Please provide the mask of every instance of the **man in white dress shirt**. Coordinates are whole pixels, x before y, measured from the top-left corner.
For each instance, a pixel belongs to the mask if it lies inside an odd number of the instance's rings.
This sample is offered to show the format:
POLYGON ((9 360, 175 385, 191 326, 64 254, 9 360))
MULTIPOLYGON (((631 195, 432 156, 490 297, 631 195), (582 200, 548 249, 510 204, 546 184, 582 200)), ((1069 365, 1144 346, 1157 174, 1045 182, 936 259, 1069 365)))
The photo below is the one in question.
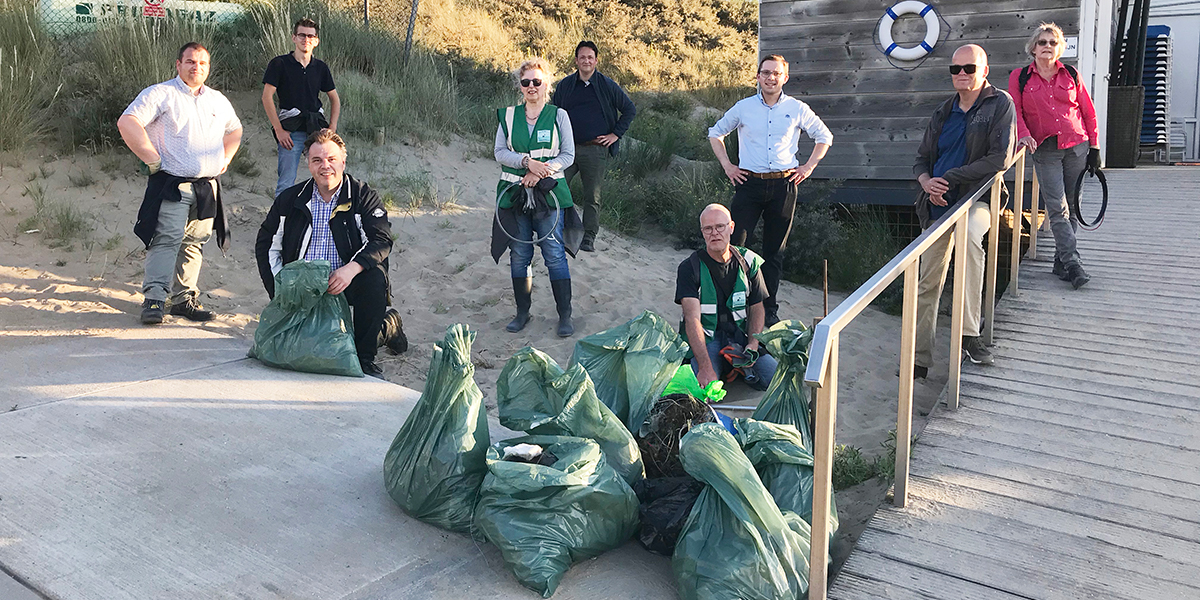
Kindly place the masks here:
POLYGON ((764 302, 766 327, 779 321, 777 294, 782 269, 783 253, 791 227, 799 183, 809 177, 832 144, 832 133, 808 105, 783 93, 783 86, 788 80, 788 62, 780 55, 770 55, 761 59, 757 77, 760 93, 737 102, 708 132, 709 141, 718 160, 736 190, 729 208, 736 227, 731 242, 735 246, 746 246, 753 242, 753 233, 760 219, 763 223, 762 257, 764 261, 762 271, 768 294, 764 302), (803 165, 796 157, 801 131, 816 141, 813 152, 803 165), (724 144, 724 137, 737 129, 739 164, 734 166, 729 159, 724 144))

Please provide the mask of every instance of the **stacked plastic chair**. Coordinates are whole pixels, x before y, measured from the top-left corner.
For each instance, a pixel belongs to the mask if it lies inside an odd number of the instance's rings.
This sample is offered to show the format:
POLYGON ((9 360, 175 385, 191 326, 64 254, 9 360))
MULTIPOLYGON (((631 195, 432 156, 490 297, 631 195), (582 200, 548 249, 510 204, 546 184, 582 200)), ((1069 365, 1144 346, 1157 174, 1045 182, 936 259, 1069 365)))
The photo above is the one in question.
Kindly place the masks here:
POLYGON ((1172 46, 1169 26, 1149 26, 1147 30, 1147 42, 1143 67, 1143 85, 1145 90, 1142 127, 1140 135, 1140 144, 1143 157, 1153 156, 1155 162, 1165 163, 1169 161, 1170 136, 1170 75, 1172 46))

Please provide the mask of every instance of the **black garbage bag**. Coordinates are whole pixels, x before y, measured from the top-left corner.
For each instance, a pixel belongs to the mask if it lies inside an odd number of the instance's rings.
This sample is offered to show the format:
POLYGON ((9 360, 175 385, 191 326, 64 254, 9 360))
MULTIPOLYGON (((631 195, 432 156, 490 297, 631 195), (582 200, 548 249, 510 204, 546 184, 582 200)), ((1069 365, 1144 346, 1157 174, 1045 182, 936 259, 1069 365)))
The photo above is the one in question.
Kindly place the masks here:
POLYGON ((247 354, 269 366, 298 371, 360 377, 364 377, 355 349, 350 308, 343 294, 333 295, 327 293, 330 268, 329 261, 295 261, 286 265, 275 277, 276 295, 261 312, 253 346, 247 354))
POLYGON ((474 371, 470 350, 477 333, 458 323, 448 329, 441 344, 435 344, 423 392, 386 454, 384 464, 385 485, 389 494, 407 513, 420 520, 452 531, 470 532, 473 522, 473 515, 482 482, 487 471, 485 457, 490 439, 483 396, 473 379, 474 371))
POLYGON ((562 435, 586 438, 597 442, 603 451, 608 465, 615 470, 629 483, 642 479, 644 474, 641 456, 634 438, 608 407, 599 401, 588 373, 579 365, 573 365, 565 371, 550 357, 541 351, 527 347, 514 354, 500 373, 497 385, 497 399, 499 419, 502 425, 511 429, 539 435, 562 435))
MULTIPOLYGON (((814 457, 804 446, 801 434, 792 425, 782 425, 751 419, 737 419, 734 424, 738 432, 736 437, 747 457, 754 466, 762 482, 781 510, 794 512, 811 525, 812 521, 814 478, 814 457)), ((839 524, 836 506, 831 496, 830 512, 828 516, 829 537, 831 544, 839 524)))
POLYGON ((637 495, 640 503, 639 511, 640 523, 638 531, 638 539, 642 546, 651 552, 666 556, 672 556, 678 538, 695 502, 706 485, 689 476, 681 476, 642 480, 633 484, 633 489, 637 495))
POLYGON ((798 320, 786 320, 778 323, 756 336, 778 362, 778 367, 761 401, 752 415, 752 419, 794 426, 800 433, 804 441, 804 448, 811 451, 813 443, 809 406, 809 389, 803 381, 808 362, 808 354, 813 332, 798 320))
POLYGON ((637 317, 619 326, 580 339, 575 346, 570 365, 581 364, 593 380, 599 400, 612 410, 631 432, 637 432, 649 411, 675 373, 688 350, 687 343, 663 317, 647 310, 637 317))
POLYGON ((681 458, 688 473, 706 484, 695 504, 676 545, 672 563, 682 600, 700 600, 735 598, 746 600, 797 600, 807 595, 810 545, 809 525, 793 512, 781 512, 733 436, 719 424, 707 423, 693 427, 681 442, 681 458))
POLYGON ((476 514, 476 525, 485 538, 499 549, 504 560, 520 583, 548 598, 553 594, 561 578, 573 563, 590 558, 620 546, 632 536, 637 526, 638 500, 632 489, 606 462, 599 445, 588 439, 564 436, 526 436, 496 443, 487 450, 488 473, 484 481, 476 514), (541 453, 551 453, 555 460, 551 465, 540 464, 541 453))

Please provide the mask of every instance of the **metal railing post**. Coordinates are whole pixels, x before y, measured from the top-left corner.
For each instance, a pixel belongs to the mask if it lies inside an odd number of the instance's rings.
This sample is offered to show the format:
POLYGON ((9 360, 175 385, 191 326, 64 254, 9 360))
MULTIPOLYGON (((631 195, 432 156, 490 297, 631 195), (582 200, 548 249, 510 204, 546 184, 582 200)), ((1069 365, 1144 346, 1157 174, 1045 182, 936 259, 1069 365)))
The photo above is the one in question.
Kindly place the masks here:
POLYGON ((990 346, 993 342, 993 327, 997 282, 998 260, 998 249, 1001 191, 1005 172, 1000 172, 994 177, 990 197, 989 209, 990 227, 988 237, 988 246, 986 255, 985 282, 982 310, 982 317, 985 327, 981 334, 985 343, 990 346))
POLYGON ((955 263, 950 332, 951 338, 951 345, 949 359, 948 390, 946 402, 950 409, 957 410, 959 403, 959 397, 962 351, 962 342, 964 319, 965 280, 966 274, 968 236, 967 231, 970 213, 970 208, 957 219, 953 229, 953 255, 955 263))
POLYGON ((919 271, 919 261, 914 261, 905 268, 903 293, 902 330, 900 354, 900 381, 896 441, 893 505, 903 508, 907 503, 907 491, 910 456, 910 445, 912 425, 912 413, 915 355, 916 308, 919 271))
MULTIPOLYGON (((1019 269, 1021 256, 1020 247, 1021 236, 1023 227, 1022 218, 1024 203, 1024 170, 1026 151, 1022 151, 1017 158, 1015 165, 1015 191, 1012 233, 1012 249, 1010 257, 1010 276, 1007 291, 1015 295, 1018 290, 1019 269)), ((1036 218, 1036 205, 1031 213, 1031 225, 1036 218)), ((989 331, 992 325, 989 320, 989 331)))
POLYGON ((829 543, 828 518, 832 497, 832 473, 837 394, 838 354, 838 338, 835 334, 829 341, 827 369, 821 385, 817 390, 816 417, 814 424, 814 462, 813 515, 811 533, 809 587, 809 600, 827 600, 829 543))
POLYGON ((1037 246, 1038 234, 1040 227, 1040 215, 1039 211, 1040 193, 1040 185, 1035 166, 1032 175, 1031 198, 1031 222, 1029 258, 1032 260, 1037 258, 1037 246))

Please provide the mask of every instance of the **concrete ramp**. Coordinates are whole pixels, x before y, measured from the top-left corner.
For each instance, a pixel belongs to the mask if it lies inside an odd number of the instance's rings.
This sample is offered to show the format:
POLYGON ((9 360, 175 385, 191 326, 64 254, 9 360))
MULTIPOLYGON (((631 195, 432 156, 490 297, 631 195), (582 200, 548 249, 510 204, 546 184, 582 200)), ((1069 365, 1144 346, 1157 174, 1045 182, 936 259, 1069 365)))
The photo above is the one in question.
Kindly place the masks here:
MULTIPOLYGON (((6 337, 0 360, 0 568, 41 597, 59 600, 237 599, 242 600, 317 599, 362 600, 538 597, 515 582, 492 546, 409 519, 392 501, 383 488, 382 463, 386 450, 418 398, 419 392, 375 379, 311 375, 271 369, 245 357, 246 343, 189 326, 167 326, 64 337, 6 337)), ((632 542, 620 549, 575 566, 565 577, 554 598, 673 598, 676 593, 668 558, 649 554, 632 542)), ((0 596, 8 600, 18 587, 0 576, 0 596)), ((492 422, 493 440, 515 435, 492 422)))

